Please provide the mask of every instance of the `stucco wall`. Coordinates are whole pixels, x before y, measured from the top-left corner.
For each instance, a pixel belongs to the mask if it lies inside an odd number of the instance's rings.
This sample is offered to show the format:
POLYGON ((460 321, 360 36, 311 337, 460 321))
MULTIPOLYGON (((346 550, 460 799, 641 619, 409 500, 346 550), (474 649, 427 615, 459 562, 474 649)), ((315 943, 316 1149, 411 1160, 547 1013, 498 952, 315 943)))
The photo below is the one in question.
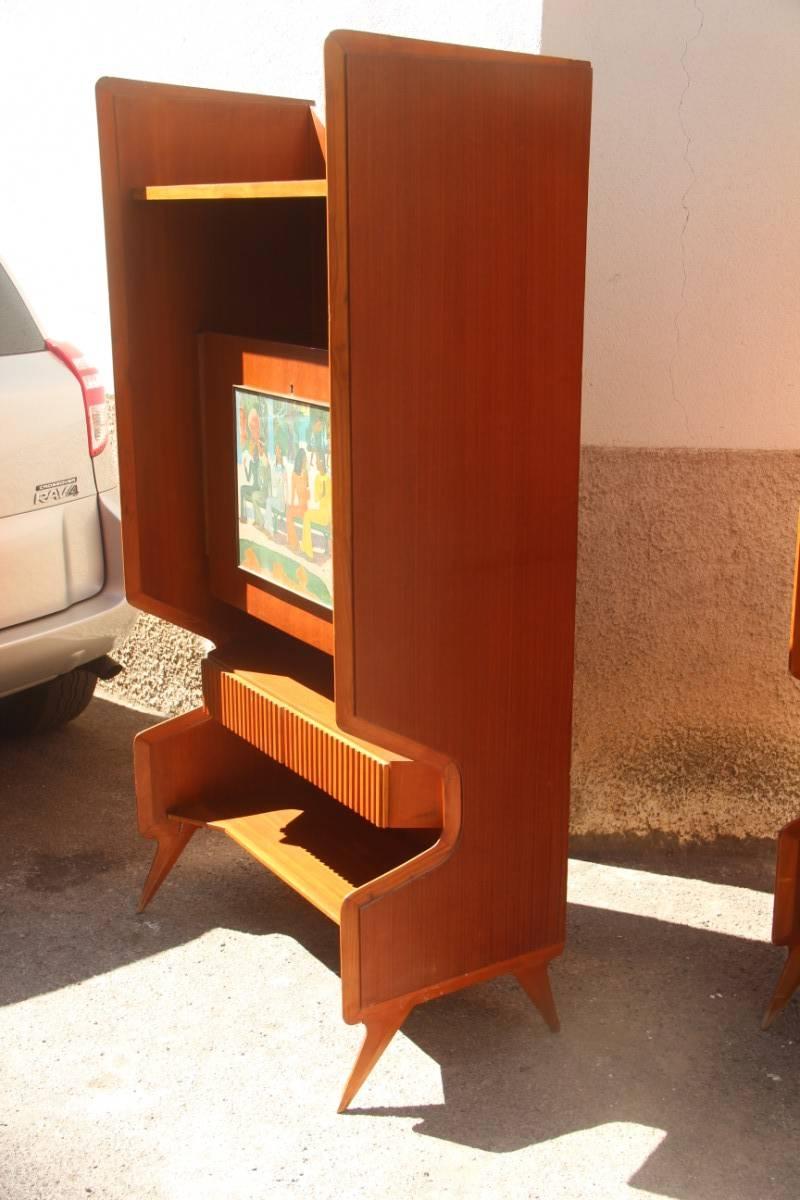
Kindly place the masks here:
POLYGON ((770 837, 800 810, 800 685, 787 674, 787 657, 795 515, 800 489, 800 453, 591 448, 583 452, 576 655, 572 818, 574 831, 606 833, 662 831, 686 838, 711 838, 717 835, 770 837))
POLYGON ((588 247, 583 437, 586 444, 790 449, 800 445, 800 288, 800 223, 796 218, 800 180, 800 5, 790 0, 544 0, 541 51, 593 61, 594 80, 588 247))

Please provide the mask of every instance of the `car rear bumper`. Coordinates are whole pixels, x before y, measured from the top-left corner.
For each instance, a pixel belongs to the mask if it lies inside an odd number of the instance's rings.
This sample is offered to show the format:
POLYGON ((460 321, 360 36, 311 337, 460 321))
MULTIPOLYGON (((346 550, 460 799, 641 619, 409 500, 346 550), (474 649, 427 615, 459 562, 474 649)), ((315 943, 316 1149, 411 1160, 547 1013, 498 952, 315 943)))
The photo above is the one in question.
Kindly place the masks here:
POLYGON ((103 586, 97 594, 62 611, 0 631, 0 696, 24 689, 58 676, 109 653, 117 640, 127 632, 136 615, 125 599, 122 562, 118 489, 114 488, 97 495, 102 532, 105 562, 105 577, 103 586))

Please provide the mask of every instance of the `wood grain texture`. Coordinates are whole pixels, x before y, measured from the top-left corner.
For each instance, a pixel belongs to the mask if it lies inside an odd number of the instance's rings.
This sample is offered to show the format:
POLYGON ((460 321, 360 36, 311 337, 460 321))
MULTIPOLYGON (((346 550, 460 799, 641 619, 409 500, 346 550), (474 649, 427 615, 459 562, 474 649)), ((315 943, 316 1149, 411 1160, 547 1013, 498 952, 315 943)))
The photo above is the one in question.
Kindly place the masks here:
POLYGON ((205 709, 201 708, 164 722, 138 734, 134 740, 134 768, 139 832, 157 843, 153 861, 142 891, 138 907, 141 912, 150 902, 174 866, 191 837, 196 822, 172 819, 186 807, 204 807, 206 811, 218 815, 223 798, 251 795, 268 776, 269 765, 262 755, 211 719, 205 709))
POLYGON ((800 818, 782 828, 778 838, 774 900, 772 940, 775 944, 789 946, 795 944, 800 945, 800 818))
POLYGON ((325 179, 219 183, 202 183, 175 185, 153 185, 133 190, 133 198, 142 201, 195 201, 218 200, 324 198, 327 194, 327 183, 325 179))
POLYGON ((591 77, 587 64, 341 32, 326 42, 327 137, 306 104, 106 81, 98 89, 115 356, 119 363, 126 541, 134 601, 211 636, 225 647, 204 669, 208 709, 143 736, 136 749, 140 828, 159 840, 158 883, 190 829, 206 824, 223 830, 340 924, 344 1019, 368 1022, 365 1046, 344 1095, 347 1102, 413 1004, 501 973, 514 972, 553 1027, 558 1023, 545 969, 564 941, 584 269, 591 77), (283 598, 237 577, 230 548, 230 392, 234 383, 330 398, 335 479, 333 491, 335 622, 283 598), (212 190, 228 198, 242 180, 319 181, 325 175, 328 194, 269 203, 251 196, 229 204, 140 203, 132 194, 147 187, 212 190), (400 810, 430 819, 431 780, 436 782, 436 830, 379 829, 395 780, 406 779, 400 810), (164 520, 166 497, 180 497, 181 521, 164 520))
POLYGON ((135 740, 136 783, 140 830, 159 844, 143 895, 143 904, 149 901, 177 860, 193 829, 203 825, 222 830, 338 923, 344 898, 354 889, 424 852, 435 835, 428 831, 380 830, 218 723, 204 710, 198 710, 144 731, 135 740))
POLYGON ((320 151, 323 158, 327 164, 327 133, 324 125, 320 119, 316 111, 312 109, 312 120, 320 151))
POLYGON ((516 978, 540 1013, 552 1032, 560 1032, 560 1023, 549 979, 548 966, 545 964, 537 967, 519 969, 515 971, 516 978))
POLYGON ((785 1008, 800 985, 800 943, 789 949, 785 964, 777 983, 769 1005, 762 1022, 762 1029, 768 1028, 777 1015, 785 1008))
POLYGON ((333 650, 332 612, 298 595, 292 595, 238 567, 236 455, 232 394, 235 384, 329 403, 329 371, 326 351, 216 334, 204 334, 198 339, 200 360, 200 389, 202 400, 205 522, 211 593, 217 598, 330 654, 333 650))
POLYGON ((789 670, 796 678, 800 678, 800 521, 799 519, 796 548, 794 580, 790 629, 789 662, 789 670))
MULTIPOLYGON (((327 207, 327 238, 329 315, 330 395, 347 396, 350 374, 350 330, 348 306, 347 248, 348 242, 347 155, 347 122, 344 53, 339 42, 331 36, 325 45, 326 112, 326 164, 329 200, 327 207)), ((332 523, 335 531, 334 588, 336 615, 336 643, 339 648, 334 657, 336 684, 337 713, 346 717, 354 711, 352 651, 353 637, 352 554, 352 513, 351 490, 347 483, 352 476, 349 405, 340 401, 331 411, 332 457, 335 462, 338 482, 333 489, 332 523)))
POLYGON ((378 827, 435 828, 442 826, 441 781, 438 771, 343 732, 336 723, 334 702, 288 675, 238 667, 227 660, 224 651, 210 654, 203 662, 203 695, 208 712, 216 721, 378 827))
POLYGON ((366 1027, 364 1040, 358 1056, 344 1089, 338 1108, 339 1113, 344 1112, 348 1107, 383 1053, 413 1008, 413 1002, 402 1001, 388 1004, 370 1014, 365 1023, 366 1027))
POLYGON ((306 785, 303 790, 295 786, 287 787, 290 797, 276 801, 274 807, 253 815, 212 821, 210 827, 219 828, 332 920, 339 924, 343 899, 358 885, 378 872, 392 869, 415 853, 416 847, 403 835, 393 831, 380 831, 306 785))
MULTIPOLYGON (((773 915, 772 942, 788 947, 787 959, 762 1022, 762 1028, 766 1029, 787 1004, 800 984, 800 817, 783 828, 778 835, 773 915)), ((789 650, 789 670, 796 678, 800 678, 800 524, 799 520, 796 549, 789 650)))
POLYGON ((535 61, 540 70, 552 67, 560 72, 572 68, 582 71, 591 71, 590 63, 580 60, 569 60, 556 57, 482 47, 438 42, 338 28, 329 34, 325 44, 326 62, 326 84, 332 75, 329 68, 333 56, 368 56, 374 60, 386 58, 403 59, 424 59, 435 62, 453 60, 463 63, 477 62, 518 63, 529 66, 535 61))
POLYGON ((204 330, 324 347, 327 334, 324 233, 325 205, 316 198, 266 205, 256 199, 227 204, 143 204, 132 199, 133 190, 156 185, 222 184, 247 180, 319 180, 326 171, 309 104, 295 101, 105 79, 97 85, 97 94, 119 441, 124 554, 127 590, 132 603, 216 640, 227 631, 246 628, 248 619, 212 597, 204 548, 200 421, 196 335, 204 330))
POLYGON ((170 820, 154 828, 151 836, 157 842, 153 860, 142 890, 137 908, 138 913, 143 912, 155 895, 175 865, 196 830, 196 824, 170 820))
POLYGON ((139 832, 146 837, 154 836, 154 831, 185 805, 209 802, 212 811, 218 811, 218 797, 245 792, 253 782, 269 778, 270 766, 264 756, 213 720, 204 707, 163 722, 140 733, 134 738, 134 767, 139 832))
POLYGON ((405 871, 347 899, 342 929, 345 1008, 350 1018, 373 1005, 563 942, 571 715, 583 290, 591 74, 587 66, 336 35, 327 44, 333 450, 350 475, 334 520, 348 550, 335 563, 337 716, 342 727, 403 752, 409 740, 451 761, 460 785, 461 827, 444 831, 450 848, 422 874, 405 871), (392 146, 391 155, 375 156, 375 145, 392 146))
MULTIPOLYGON (((358 1021, 365 1022, 375 1013, 379 1013, 389 1004, 408 1002, 413 1006, 504 975, 525 974, 547 968, 548 964, 563 952, 565 946, 561 944, 545 947, 510 960, 492 962, 471 972, 447 979, 443 978, 432 984, 415 990, 393 1001, 359 1009, 359 1014, 351 1017, 345 1009, 345 1019, 354 1023, 358 1021)), ((387 879, 403 870, 409 875, 416 869, 421 855, 415 860, 411 860, 402 867, 387 874, 387 879)), ((349 897, 343 903, 343 914, 348 909, 349 897)))

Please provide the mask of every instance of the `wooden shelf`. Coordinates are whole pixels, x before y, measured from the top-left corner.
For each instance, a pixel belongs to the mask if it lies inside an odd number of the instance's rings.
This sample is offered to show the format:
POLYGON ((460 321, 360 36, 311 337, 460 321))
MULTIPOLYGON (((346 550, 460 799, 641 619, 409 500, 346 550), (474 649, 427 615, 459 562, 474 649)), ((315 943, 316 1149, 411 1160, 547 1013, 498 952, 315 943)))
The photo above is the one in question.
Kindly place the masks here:
POLYGON ((442 823, 442 788, 440 775, 432 769, 342 731, 337 724, 333 699, 273 667, 271 672, 255 665, 253 652, 248 655, 239 650, 214 651, 203 661, 203 692, 207 710, 217 722, 377 826, 387 828, 440 828, 442 823))
POLYGON ((379 830, 289 771, 275 767, 268 793, 238 798, 220 794, 219 806, 208 797, 176 807, 169 814, 172 820, 221 830, 338 924, 343 900, 351 891, 412 858, 436 839, 434 834, 379 830))
POLYGON ((136 200, 153 201, 233 200, 240 199, 274 199, 325 198, 327 194, 327 179, 305 179, 299 180, 185 184, 181 185, 152 185, 133 190, 132 195, 136 200))

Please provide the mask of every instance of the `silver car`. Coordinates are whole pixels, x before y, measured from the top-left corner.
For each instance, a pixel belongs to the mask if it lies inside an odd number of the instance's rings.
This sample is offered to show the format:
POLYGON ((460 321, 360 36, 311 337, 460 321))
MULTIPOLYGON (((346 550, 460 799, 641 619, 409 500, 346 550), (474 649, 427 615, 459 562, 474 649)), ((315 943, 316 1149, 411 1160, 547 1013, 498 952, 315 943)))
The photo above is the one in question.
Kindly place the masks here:
POLYGON ((121 553, 118 481, 114 449, 109 444, 109 417, 104 390, 97 376, 72 346, 47 341, 7 272, 0 263, 0 733, 43 732, 76 717, 90 701, 98 677, 111 677, 119 668, 108 656, 115 642, 131 625, 134 613, 125 602, 121 553))

